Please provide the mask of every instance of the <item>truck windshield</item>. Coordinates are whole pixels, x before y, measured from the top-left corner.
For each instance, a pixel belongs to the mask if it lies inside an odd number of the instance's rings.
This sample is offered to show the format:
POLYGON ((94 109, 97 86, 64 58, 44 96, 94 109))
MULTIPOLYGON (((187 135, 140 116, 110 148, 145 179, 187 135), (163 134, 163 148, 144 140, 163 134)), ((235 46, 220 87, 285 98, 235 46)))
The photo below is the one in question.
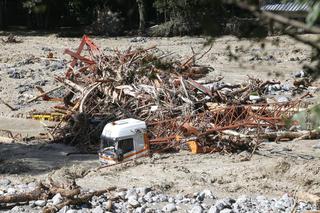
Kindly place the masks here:
POLYGON ((101 137, 101 149, 107 148, 109 147, 113 147, 115 146, 115 142, 114 139, 106 137, 101 137))

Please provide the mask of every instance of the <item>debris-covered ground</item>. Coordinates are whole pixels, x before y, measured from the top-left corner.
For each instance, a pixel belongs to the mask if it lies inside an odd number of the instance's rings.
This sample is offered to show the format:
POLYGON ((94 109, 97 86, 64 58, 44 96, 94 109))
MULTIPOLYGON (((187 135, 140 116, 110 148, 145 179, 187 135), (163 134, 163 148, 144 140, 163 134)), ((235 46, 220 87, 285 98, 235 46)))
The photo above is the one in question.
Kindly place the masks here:
MULTIPOLYGON (((264 141, 256 151, 254 145, 246 151, 237 148, 230 153, 227 149, 222 153, 193 155, 184 151, 145 158, 108 168, 98 169, 97 155, 80 153, 76 148, 60 144, 48 144, 44 141, 32 141, 32 136, 37 136, 41 132, 45 132, 44 127, 52 124, 37 123, 32 120, 22 120, 7 117, 12 115, 24 117, 26 112, 33 110, 51 112, 58 103, 38 100, 31 101, 41 89, 48 91, 59 87, 64 80, 55 81, 56 77, 64 76, 70 56, 62 54, 65 48, 71 48, 75 51, 80 39, 57 38, 53 35, 45 37, 18 37, 23 42, 11 43, 1 43, 2 47, 0 51, 1 100, 8 105, 1 104, 3 129, 9 130, 14 134, 21 133, 28 141, 16 143, 0 144, 1 176, 1 193, 6 197, 20 194, 19 188, 31 190, 37 187, 38 181, 51 177, 56 181, 66 181, 75 180, 81 188, 81 196, 111 187, 118 188, 106 197, 94 197, 81 204, 63 203, 64 197, 59 203, 62 211, 69 209, 81 209, 85 211, 91 209, 95 212, 111 211, 126 212, 131 208, 138 212, 157 210, 170 210, 198 212, 206 211, 215 212, 248 212, 271 212, 292 211, 293 207, 298 211, 316 209, 319 201, 317 196, 320 192, 319 165, 320 154, 318 141, 314 140, 273 143, 264 141), (145 194, 149 187, 153 190, 145 194), (126 188, 126 193, 120 188, 126 188), (17 109, 12 112, 11 107, 17 109)), ((121 54, 131 46, 132 51, 145 49, 157 45, 158 57, 169 57, 181 63, 175 64, 183 72, 184 67, 195 52, 199 53, 197 64, 203 67, 213 67, 202 81, 214 81, 218 92, 214 95, 210 94, 211 101, 219 101, 224 104, 237 103, 241 104, 245 103, 254 104, 258 102, 276 104, 299 100, 301 96, 304 103, 311 103, 316 99, 304 95, 309 92, 313 96, 318 90, 317 81, 311 85, 303 78, 302 65, 310 60, 310 49, 285 37, 271 37, 261 43, 227 37, 215 40, 211 49, 202 46, 206 40, 202 38, 189 38, 132 38, 93 39, 103 52, 110 55, 114 54, 113 48, 120 48, 117 60, 121 62, 121 54), (237 54, 243 56, 238 60, 233 60, 237 54)), ((187 77, 179 82, 164 83, 168 77, 176 74, 171 70, 169 74, 156 76, 165 90, 164 95, 172 95, 177 83, 179 91, 173 93, 179 98, 172 100, 173 108, 191 102, 204 104, 206 92, 187 77)), ((102 74, 105 81, 107 76, 120 85, 125 84, 129 77, 123 67, 140 66, 141 61, 148 64, 152 59, 145 59, 146 55, 141 55, 143 60, 130 57, 121 68, 108 58, 106 66, 118 67, 113 77, 102 74), (124 75, 128 78, 123 80, 124 75)), ((48 201, 44 198, 14 207, 15 211, 40 211, 45 206, 53 211, 52 202, 59 199, 50 191, 48 201)), ((64 95, 65 91, 56 90, 49 95, 58 101, 64 95)), ((256 133, 250 129, 241 133, 254 135, 246 138, 246 143, 250 143, 256 133)), ((208 128, 208 124, 202 124, 196 118, 192 124, 201 129, 208 128)), ((138 77, 132 82, 151 84, 138 77)), ((184 108, 178 113, 185 116, 188 112, 188 108, 184 108)), ((279 140, 284 138, 277 135, 270 138, 279 140)), ((139 90, 128 89, 128 95, 139 90)), ((144 88, 144 97, 151 92, 144 88)), ((125 101, 133 103, 136 99, 125 99, 125 101)), ((142 104, 136 103, 135 107, 126 109, 138 108, 142 104)), ((138 117, 143 111, 134 111, 138 117)), ((16 205, 6 205, 7 210, 16 205)), ((73 144, 77 146, 77 140, 72 140, 73 144)), ((289 108, 296 110, 296 104, 289 108)), ((89 82, 93 76, 87 75, 89 82)), ((280 124, 275 120, 277 129, 280 124)), ((209 109, 216 105, 207 105, 209 109)), ((164 118, 170 117, 163 113, 164 118)), ((167 64, 160 64, 160 68, 167 64)), ((116 98, 122 94, 116 94, 116 98)))

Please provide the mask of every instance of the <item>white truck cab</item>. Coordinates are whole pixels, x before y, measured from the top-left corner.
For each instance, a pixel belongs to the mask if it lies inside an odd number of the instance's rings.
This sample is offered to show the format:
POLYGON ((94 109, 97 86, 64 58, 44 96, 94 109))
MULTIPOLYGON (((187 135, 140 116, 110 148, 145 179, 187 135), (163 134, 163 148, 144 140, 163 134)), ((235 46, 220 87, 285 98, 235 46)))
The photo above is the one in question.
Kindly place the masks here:
POLYGON ((149 152, 149 148, 148 141, 146 135, 147 128, 145 122, 133 118, 129 118, 109 123, 104 127, 101 137, 101 148, 99 154, 99 159, 102 164, 106 164, 110 165, 115 164, 118 162, 125 161, 144 156, 147 156, 149 152))

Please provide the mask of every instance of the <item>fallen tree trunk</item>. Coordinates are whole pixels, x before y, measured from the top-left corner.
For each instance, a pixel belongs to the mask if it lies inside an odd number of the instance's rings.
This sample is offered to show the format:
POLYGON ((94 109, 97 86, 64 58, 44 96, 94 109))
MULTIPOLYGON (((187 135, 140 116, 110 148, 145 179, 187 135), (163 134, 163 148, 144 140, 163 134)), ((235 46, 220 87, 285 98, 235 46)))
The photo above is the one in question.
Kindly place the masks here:
POLYGON ((44 185, 43 185, 40 183, 34 191, 18 194, 16 194, 0 196, 0 203, 2 204, 9 203, 28 202, 33 200, 46 199, 47 199, 47 195, 44 189, 44 185))
POLYGON ((255 138, 259 137, 261 139, 265 139, 271 141, 278 141, 282 139, 296 140, 307 139, 316 139, 320 138, 320 132, 314 130, 310 131, 300 131, 296 132, 286 131, 272 132, 268 132, 262 133, 258 135, 250 135, 242 134, 232 130, 223 130, 222 133, 226 135, 235 136, 241 138, 255 138))
POLYGON ((97 191, 90 193, 82 195, 77 196, 79 197, 74 198, 70 198, 58 205, 54 206, 50 206, 46 207, 43 209, 43 213, 53 213, 58 211, 64 207, 65 206, 73 205, 77 205, 84 204, 89 202, 93 196, 100 196, 103 194, 107 193, 116 189, 116 187, 109 187, 108 189, 104 190, 97 191))

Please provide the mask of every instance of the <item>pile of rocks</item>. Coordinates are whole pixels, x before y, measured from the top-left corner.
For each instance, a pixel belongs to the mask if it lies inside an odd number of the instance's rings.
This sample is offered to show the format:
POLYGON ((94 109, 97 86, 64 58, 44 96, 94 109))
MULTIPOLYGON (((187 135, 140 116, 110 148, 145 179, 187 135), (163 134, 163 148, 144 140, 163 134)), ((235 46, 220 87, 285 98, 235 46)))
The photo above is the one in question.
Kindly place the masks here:
MULTIPOLYGON (((206 212, 210 213, 267 212, 291 212, 294 207, 299 212, 307 210, 316 210, 316 206, 309 203, 299 202, 296 203, 294 199, 287 194, 278 199, 272 199, 262 196, 251 197, 243 195, 236 199, 228 198, 219 199, 209 190, 205 190, 196 193, 184 195, 180 194, 176 195, 169 195, 152 189, 147 187, 140 187, 142 188, 119 189, 110 196, 110 194, 106 194, 99 196, 93 196, 89 203, 76 206, 65 206, 58 211, 61 213, 81 213, 126 212, 144 213, 151 212, 179 212, 202 213, 206 212)), ((27 203, 10 204, 5 207, 11 209, 10 212, 41 212, 44 207, 56 206, 63 203, 64 199, 59 193, 48 200, 41 200, 31 201, 27 203)), ((0 181, 0 196, 10 195, 34 190, 36 186, 35 182, 24 184, 14 185, 8 180, 4 179, 0 181)))

